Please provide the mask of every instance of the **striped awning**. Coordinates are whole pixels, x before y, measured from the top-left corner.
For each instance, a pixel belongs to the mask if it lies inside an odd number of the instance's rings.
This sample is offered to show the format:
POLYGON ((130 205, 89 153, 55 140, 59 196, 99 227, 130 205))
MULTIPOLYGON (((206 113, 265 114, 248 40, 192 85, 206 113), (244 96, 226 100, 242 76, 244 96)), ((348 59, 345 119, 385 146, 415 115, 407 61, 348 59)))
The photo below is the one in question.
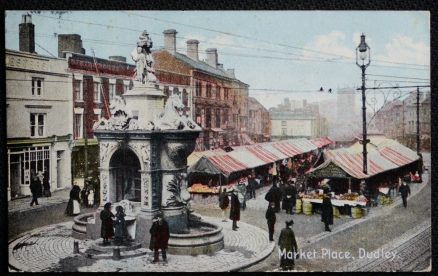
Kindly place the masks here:
POLYGON ((326 137, 321 137, 317 138, 314 138, 309 141, 314 144, 316 147, 321 148, 329 145, 335 143, 335 142, 326 137))
POLYGON ((232 151, 227 153, 227 155, 238 161, 246 166, 246 168, 254 168, 265 165, 268 163, 259 158, 248 150, 239 150, 237 151, 232 151))
POLYGON ((284 154, 290 157, 292 157, 303 153, 301 150, 294 146, 286 142, 276 142, 272 144, 272 146, 284 154))
POLYGON ((256 156, 258 158, 262 160, 266 163, 270 163, 275 162, 282 159, 282 158, 275 155, 271 152, 265 149, 258 145, 254 145, 252 146, 247 146, 246 149, 256 156))
POLYGON ((207 156, 205 157, 216 155, 221 155, 226 153, 225 151, 219 148, 218 149, 203 151, 195 151, 187 157, 187 165, 190 166, 196 163, 202 156, 207 156))
POLYGON ((222 155, 218 156, 211 156, 207 157, 209 161, 213 163, 216 168, 217 168, 226 175, 229 175, 234 172, 248 169, 245 165, 240 162, 236 160, 232 157, 228 155, 222 155))
POLYGON ((415 152, 404 146, 394 141, 391 142, 377 143, 382 147, 376 146, 368 151, 367 162, 367 174, 363 174, 363 154, 354 150, 348 149, 338 149, 325 152, 324 155, 326 162, 318 167, 312 169, 307 173, 311 175, 314 172, 325 169, 328 163, 332 163, 334 164, 352 177, 359 179, 365 179, 384 172, 391 170, 413 163, 419 159, 415 152))

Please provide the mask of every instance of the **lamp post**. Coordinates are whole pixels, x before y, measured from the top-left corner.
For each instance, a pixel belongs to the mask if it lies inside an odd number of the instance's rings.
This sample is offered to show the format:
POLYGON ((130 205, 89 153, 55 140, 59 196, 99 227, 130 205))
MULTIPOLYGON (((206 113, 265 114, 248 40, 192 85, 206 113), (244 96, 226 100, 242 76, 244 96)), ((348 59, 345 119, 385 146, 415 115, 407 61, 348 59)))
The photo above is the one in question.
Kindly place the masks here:
POLYGON ((369 140, 367 140, 366 117, 366 106, 365 83, 365 73, 366 69, 370 64, 370 50, 369 46, 365 43, 365 36, 366 35, 362 34, 360 43, 356 49, 356 62, 357 66, 361 68, 362 72, 362 88, 361 86, 362 94, 362 105, 363 127, 363 137, 362 141, 363 147, 363 173, 367 175, 367 151, 366 146, 369 140), (360 64, 359 58, 362 62, 360 64))

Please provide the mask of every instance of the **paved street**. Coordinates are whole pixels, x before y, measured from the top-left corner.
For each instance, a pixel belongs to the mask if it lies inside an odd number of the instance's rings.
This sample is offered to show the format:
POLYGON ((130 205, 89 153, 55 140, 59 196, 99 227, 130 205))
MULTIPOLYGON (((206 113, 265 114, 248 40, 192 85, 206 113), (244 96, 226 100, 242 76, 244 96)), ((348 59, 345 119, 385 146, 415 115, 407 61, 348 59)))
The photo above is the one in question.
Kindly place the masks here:
MULTIPOLYGON (((117 272, 156 271, 160 272, 169 271, 188 271, 192 272, 201 271, 228 271, 237 270, 255 263, 269 255, 274 247, 274 243, 268 241, 267 233, 260 228, 244 223, 239 223, 239 231, 232 231, 231 224, 222 223, 220 219, 210 218, 205 219, 223 227, 225 248, 211 255, 183 256, 168 254, 168 264, 151 264, 152 252, 148 249, 142 248, 135 251, 121 254, 123 258, 119 262, 111 259, 112 253, 96 255, 90 258, 85 254, 73 254, 73 239, 71 235, 72 222, 63 223, 41 228, 28 233, 20 238, 11 242, 9 246, 9 262, 12 267, 19 270, 37 272, 43 271, 86 272, 117 272)), ((86 252, 91 244, 90 240, 80 241, 79 247, 81 252, 86 252)))

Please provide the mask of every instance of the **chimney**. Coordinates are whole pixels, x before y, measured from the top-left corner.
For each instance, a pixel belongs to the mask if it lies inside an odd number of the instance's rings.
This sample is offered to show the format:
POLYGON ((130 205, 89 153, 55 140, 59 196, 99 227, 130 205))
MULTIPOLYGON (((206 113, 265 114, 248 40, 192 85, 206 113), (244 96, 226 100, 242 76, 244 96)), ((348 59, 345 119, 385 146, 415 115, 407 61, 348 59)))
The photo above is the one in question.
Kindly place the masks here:
POLYGON ((219 63, 218 62, 217 67, 218 69, 223 70, 224 70, 223 64, 219 63))
POLYGON ((176 52, 176 37, 177 31, 174 29, 171 29, 163 31, 164 37, 164 44, 165 50, 169 51, 170 53, 175 54, 176 52))
POLYGON ((58 37, 58 57, 63 58, 65 58, 65 53, 62 52, 67 51, 75 53, 84 54, 85 54, 85 50, 86 49, 82 48, 82 43, 81 36, 77 34, 59 34, 58 37))
POLYGON ((215 68, 217 68, 217 60, 218 62, 217 49, 215 48, 210 48, 206 49, 207 60, 207 64, 215 68))
POLYGON ((126 57, 122 56, 109 56, 109 60, 119 61, 120 62, 125 62, 126 64, 126 57))
POLYGON ((187 40, 187 56, 196 61, 199 61, 198 48, 199 41, 194 39, 189 39, 191 40, 187 40))
POLYGON ((33 23, 32 25, 31 15, 29 14, 23 14, 22 17, 22 21, 20 25, 19 23, 19 50, 22 51, 26 52, 35 53, 35 27, 33 23))
POLYGON ((235 73, 234 69, 227 69, 226 71, 228 76, 231 78, 235 78, 235 73))

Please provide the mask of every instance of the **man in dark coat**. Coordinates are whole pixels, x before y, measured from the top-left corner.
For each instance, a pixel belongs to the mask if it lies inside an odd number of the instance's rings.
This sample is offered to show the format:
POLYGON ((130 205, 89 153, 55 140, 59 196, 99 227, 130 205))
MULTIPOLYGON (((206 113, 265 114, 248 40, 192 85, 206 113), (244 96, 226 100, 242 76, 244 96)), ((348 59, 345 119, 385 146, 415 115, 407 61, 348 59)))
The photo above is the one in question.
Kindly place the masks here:
POLYGON ((278 244, 280 249, 281 255, 280 265, 283 270, 292 270, 294 267, 294 261, 295 255, 298 251, 298 248, 294 233, 294 231, 290 228, 293 224, 293 220, 289 220, 291 221, 286 221, 286 227, 283 229, 281 231, 278 244))
POLYGON ((267 220, 269 235, 269 239, 270 241, 274 241, 273 237, 274 233, 274 229, 276 221, 275 203, 274 202, 270 202, 268 208, 266 212, 265 217, 267 220))
POLYGON ((46 166, 44 169, 43 176, 43 180, 44 196, 46 197, 50 197, 51 195, 50 187, 49 172, 46 166))
POLYGON ((276 182, 274 182, 274 183, 270 189, 265 196, 265 200, 266 200, 269 202, 274 202, 275 204, 275 208, 276 212, 279 212, 280 210, 280 203, 282 195, 281 196, 281 191, 277 186, 276 182))
POLYGON ((321 221, 324 222, 325 226, 325 231, 327 231, 331 232, 331 230, 328 226, 333 224, 333 209, 330 197, 327 193, 324 193, 322 205, 321 221))
POLYGON ((256 198, 255 192, 257 185, 257 183, 255 179, 256 178, 251 175, 249 175, 248 178, 248 185, 247 189, 249 194, 249 199, 256 198))
POLYGON ((169 227, 167 222, 162 216, 164 215, 160 214, 153 219, 153 223, 151 227, 150 232, 151 236, 149 249, 154 251, 154 258, 152 262, 153 263, 159 262, 159 249, 161 249, 162 253, 163 262, 167 262, 167 258, 166 251, 168 247, 168 241, 170 236, 169 227))
POLYGON ((226 209, 228 208, 229 204, 229 200, 228 195, 225 190, 225 188, 223 188, 222 191, 219 196, 219 206, 222 212, 222 221, 225 222, 227 221, 226 214, 226 209))
POLYGON ((236 232, 238 227, 236 222, 240 220, 240 203, 238 197, 238 191, 234 189, 231 195, 231 203, 230 214, 229 218, 233 221, 232 224, 232 229, 236 232))
POLYGON ((111 239, 114 235, 113 221, 114 215, 111 211, 111 204, 112 203, 108 202, 104 205, 104 209, 100 212, 101 226, 101 236, 103 239, 103 244, 105 245, 109 244, 109 239, 111 239))
POLYGON ((410 192, 410 187, 407 185, 405 181, 402 182, 404 183, 400 186, 399 191, 402 197, 404 207, 406 208, 407 206, 407 198, 409 194, 410 196, 411 190, 410 192))
POLYGON ((293 207, 295 206, 296 202, 296 196, 297 192, 295 188, 294 184, 289 182, 285 192, 286 194, 286 213, 293 214, 293 207))
POLYGON ((37 205, 39 205, 38 200, 38 196, 39 198, 42 194, 42 190, 41 183, 36 174, 34 170, 31 170, 30 181, 30 188, 32 195, 32 199, 30 203, 30 206, 33 206, 34 202, 37 205))

